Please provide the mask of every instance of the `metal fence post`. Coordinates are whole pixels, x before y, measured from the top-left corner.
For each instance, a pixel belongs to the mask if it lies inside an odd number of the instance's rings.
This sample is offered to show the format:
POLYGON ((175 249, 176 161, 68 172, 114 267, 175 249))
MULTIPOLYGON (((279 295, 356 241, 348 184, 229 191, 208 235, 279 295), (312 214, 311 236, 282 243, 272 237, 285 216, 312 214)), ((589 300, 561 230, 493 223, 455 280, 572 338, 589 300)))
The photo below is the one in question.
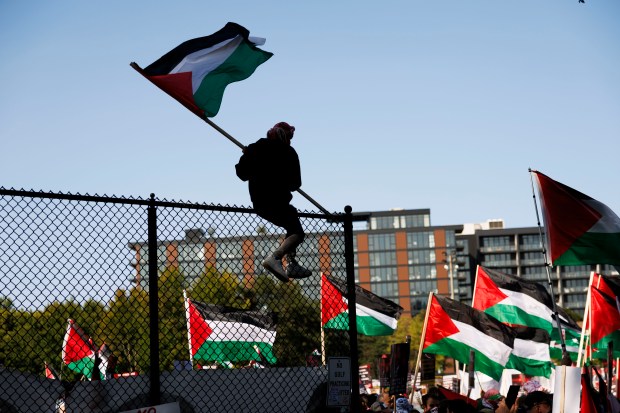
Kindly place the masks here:
POLYGON ((159 348, 159 339, 158 288, 158 270, 157 227, 157 215, 155 203, 155 196, 152 192, 150 196, 150 200, 148 208, 148 260, 149 276, 148 280, 149 292, 149 343, 150 351, 150 389, 149 396, 151 405, 158 405, 160 401, 160 383, 159 348))
POLYGON ((358 350, 356 314, 356 290, 354 266, 353 229, 352 207, 347 205, 345 208, 344 227, 345 249, 345 262, 346 266, 349 318, 351 380, 351 401, 350 412, 358 412, 360 408, 359 385, 359 373, 358 350))

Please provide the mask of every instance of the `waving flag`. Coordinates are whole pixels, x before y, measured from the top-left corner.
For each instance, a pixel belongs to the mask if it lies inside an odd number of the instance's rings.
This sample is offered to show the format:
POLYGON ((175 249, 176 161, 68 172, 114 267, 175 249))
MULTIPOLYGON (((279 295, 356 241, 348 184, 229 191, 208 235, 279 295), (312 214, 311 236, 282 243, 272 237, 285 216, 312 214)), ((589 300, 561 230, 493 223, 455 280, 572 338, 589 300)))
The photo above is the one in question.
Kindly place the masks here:
POLYGON ((552 327, 553 303, 552 299, 545 287, 537 283, 524 280, 508 274, 478 266, 474 290, 474 300, 472 306, 477 309, 483 311, 487 314, 506 324, 541 328, 551 332, 552 327))
POLYGON ((469 353, 472 349, 475 353, 475 369, 496 380, 500 380, 504 369, 508 363, 514 347, 516 333, 506 325, 480 311, 454 300, 432 294, 430 300, 425 322, 426 328, 423 340, 423 352, 448 356, 465 364, 469 364, 469 353))
POLYGON ((135 62, 131 66, 160 88, 201 118, 212 117, 218 113, 225 89, 228 84, 245 79, 254 73, 257 67, 269 59, 273 54, 255 47, 264 43, 266 39, 250 37, 248 30, 238 24, 229 22, 219 31, 211 35, 186 41, 175 48, 142 70, 135 62))
POLYGON ((204 303, 186 298, 185 297, 189 344, 191 353, 193 359, 203 362, 217 362, 223 364, 231 362, 248 361, 268 362, 270 364, 275 364, 277 360, 272 350, 276 335, 276 327, 272 315, 264 311, 251 311, 204 303))
POLYGON ((53 368, 51 368, 53 367, 46 362, 44 363, 45 371, 45 377, 49 379, 58 380, 60 380, 60 376, 57 373, 53 368))
POLYGON ((95 357, 96 349, 93 344, 91 339, 84 332, 73 320, 69 319, 63 342, 62 355, 63 362, 67 365, 69 369, 82 374, 89 379, 92 377, 93 370, 95 366, 95 357))
MULTIPOLYGON (((384 336, 393 334, 397 326, 398 320, 404 308, 391 301, 376 295, 356 285, 356 317, 358 334, 370 336, 384 336)), ((322 274, 321 283, 321 315, 323 328, 331 329, 349 330, 349 323, 348 302, 346 298, 347 286, 345 282, 322 274)))
POLYGON ((569 265, 602 264, 620 265, 620 219, 610 208, 598 201, 580 192, 554 180, 537 171, 532 171, 537 180, 551 259, 553 266, 569 265))

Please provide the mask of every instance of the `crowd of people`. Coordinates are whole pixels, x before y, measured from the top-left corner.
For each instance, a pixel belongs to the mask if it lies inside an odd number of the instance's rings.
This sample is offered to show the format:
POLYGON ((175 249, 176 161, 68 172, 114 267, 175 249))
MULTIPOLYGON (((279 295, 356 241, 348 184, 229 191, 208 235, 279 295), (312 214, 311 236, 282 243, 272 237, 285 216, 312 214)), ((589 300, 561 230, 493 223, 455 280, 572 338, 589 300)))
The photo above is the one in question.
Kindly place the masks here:
POLYGON ((548 413, 552 412, 553 395, 543 390, 536 390, 522 393, 513 402, 507 401, 505 395, 500 394, 497 390, 493 389, 482 392, 478 399, 468 401, 464 398, 447 398, 437 387, 432 387, 423 395, 417 393, 413 398, 413 404, 406 395, 392 396, 385 394, 361 394, 362 412, 381 412, 386 413, 390 412, 403 413, 548 413))

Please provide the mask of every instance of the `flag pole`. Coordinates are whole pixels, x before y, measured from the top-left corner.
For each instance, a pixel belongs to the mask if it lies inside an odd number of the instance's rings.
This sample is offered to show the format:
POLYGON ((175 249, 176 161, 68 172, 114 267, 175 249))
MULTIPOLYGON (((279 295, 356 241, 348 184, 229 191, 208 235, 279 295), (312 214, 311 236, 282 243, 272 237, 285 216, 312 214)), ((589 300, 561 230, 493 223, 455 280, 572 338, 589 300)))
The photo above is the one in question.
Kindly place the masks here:
POLYGON ((594 273, 595 272, 591 271, 588 286, 587 295, 582 325, 582 329, 578 351, 577 366, 582 368, 582 349, 585 345, 584 341, 587 326, 589 322, 590 302, 591 296, 590 297, 591 291, 591 286, 593 282, 594 273))
MULTIPOLYGON (((204 117, 203 120, 228 139, 239 147, 243 151, 247 148, 236 139, 220 127, 208 118, 204 117)), ((328 215, 332 215, 332 214, 300 188, 299 187, 296 191, 310 202, 322 212, 328 215)))
POLYGON ((184 288, 183 292, 184 304, 186 316, 187 332, 188 343, 189 353, 190 364, 192 367, 192 371, 194 366, 193 359, 191 344, 190 320, 189 305, 189 304, 186 291, 184 288))
POLYGON ((551 281, 550 268, 551 264, 548 263, 548 258, 545 246, 542 228, 536 198, 532 174, 537 171, 527 168, 530 175, 531 186, 537 221, 539 231, 540 243, 544 257, 546 273, 553 306, 553 318, 555 319, 559 333, 562 353, 562 365, 572 365, 572 362, 566 348, 566 344, 556 303, 552 280, 551 281))
POLYGON ((428 319, 433 296, 432 290, 429 294, 426 311, 423 328, 421 335, 420 343, 417 356, 417 360, 415 366, 415 372, 412 378, 412 389, 413 389, 411 393, 410 402, 413 402, 413 394, 415 393, 417 376, 419 372, 419 368, 421 363, 422 351, 425 339, 426 331, 427 331, 428 319))
POLYGON ((320 310, 320 314, 321 318, 320 323, 320 329, 321 333, 320 337, 321 355, 322 366, 326 366, 326 357, 325 332, 322 323, 323 323, 322 319, 323 313, 323 299, 322 295, 323 289, 323 283, 324 275, 322 271, 321 273, 321 291, 320 310))
MULTIPOLYGON (((183 103, 184 102, 178 102, 182 104, 193 113, 223 135, 233 143, 241 149, 245 151, 246 147, 231 135, 216 124, 208 118, 199 114, 197 110, 191 108, 183 103)), ((333 215, 300 188, 296 190, 322 212, 328 215, 333 215)), ((144 71, 136 62, 131 62, 130 66, 139 73, 152 83, 153 83, 144 72, 144 71)), ((176 97, 171 95, 169 92, 162 88, 158 85, 154 83, 155 85, 174 99, 178 101, 176 97)))

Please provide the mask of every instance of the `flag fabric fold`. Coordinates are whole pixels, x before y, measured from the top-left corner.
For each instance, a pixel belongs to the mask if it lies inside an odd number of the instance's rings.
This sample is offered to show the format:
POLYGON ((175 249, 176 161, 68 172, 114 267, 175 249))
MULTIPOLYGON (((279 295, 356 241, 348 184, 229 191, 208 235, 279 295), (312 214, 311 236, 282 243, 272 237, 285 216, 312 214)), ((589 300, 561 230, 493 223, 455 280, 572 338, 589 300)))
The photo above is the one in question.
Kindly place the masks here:
POLYGON ((188 336, 191 354, 194 360, 202 362, 217 362, 221 364, 254 361, 275 364, 277 360, 273 352, 273 346, 276 336, 276 326, 273 314, 258 310, 244 310, 218 305, 204 303, 186 298, 186 313, 188 328, 188 336))
POLYGON ((264 39, 250 37, 247 29, 235 23, 229 22, 222 29, 211 35, 185 41, 142 70, 136 63, 131 65, 150 81, 201 118, 214 117, 219 111, 225 88, 231 83, 243 80, 252 75, 257 67, 269 59, 273 54, 260 49, 255 46, 264 43, 264 39))
POLYGON ((429 309, 426 315, 426 328, 423 340, 423 352, 443 355, 451 357, 465 364, 469 364, 469 354, 472 349, 475 354, 475 369, 499 381, 513 351, 516 335, 515 331, 497 320, 481 311, 451 299, 432 294, 429 304, 429 309))
MULTIPOLYGON (((395 330, 403 308, 394 302, 377 295, 356 285, 355 289, 356 311, 356 321, 358 334, 370 336, 384 336, 393 334, 395 330)), ((346 297, 348 289, 344 281, 322 274, 321 283, 321 309, 322 327, 328 329, 349 330, 349 324, 348 301, 346 297)))
POLYGON ((532 171, 537 182, 546 230, 547 239, 552 265, 557 266, 562 266, 594 264, 601 264, 620 265, 620 218, 606 205, 537 171, 532 171))

